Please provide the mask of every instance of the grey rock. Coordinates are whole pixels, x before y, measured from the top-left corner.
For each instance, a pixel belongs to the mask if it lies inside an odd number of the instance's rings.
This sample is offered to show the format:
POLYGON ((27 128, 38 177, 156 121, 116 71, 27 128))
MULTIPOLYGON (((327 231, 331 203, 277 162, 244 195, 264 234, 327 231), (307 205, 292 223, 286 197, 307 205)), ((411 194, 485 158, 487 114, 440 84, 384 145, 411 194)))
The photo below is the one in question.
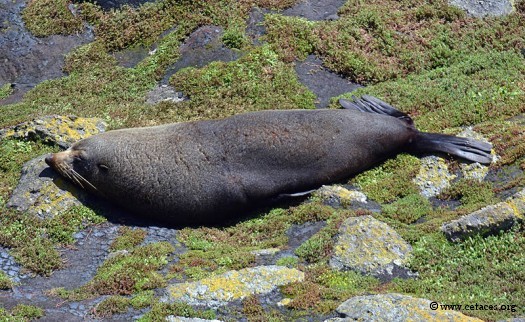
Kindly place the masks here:
POLYGON ((223 27, 215 26, 202 26, 196 30, 186 38, 185 42, 180 47, 180 59, 173 65, 169 67, 161 83, 163 84, 167 84, 171 76, 179 70, 186 67, 190 67, 201 68, 214 61, 222 61, 226 62, 236 60, 241 56, 241 52, 226 47, 222 42, 222 37, 224 33, 223 27))
POLYGON ((395 277, 409 277, 415 275, 404 267, 412 252, 412 247, 396 232, 386 224, 375 219, 371 216, 349 217, 341 226, 334 249, 334 253, 330 261, 330 266, 339 270, 354 270, 365 274, 369 274, 385 280, 389 280, 395 277))
POLYGON ((328 106, 332 97, 335 97, 355 90, 361 86, 349 81, 343 77, 332 72, 323 66, 322 61, 314 55, 309 55, 306 60, 296 63, 295 70, 297 73, 299 81, 310 89, 317 97, 316 107, 323 108, 328 106))
POLYGON ((470 15, 478 18, 489 16, 502 16, 510 14, 513 10, 513 2, 510 0, 449 0, 449 4, 458 7, 466 12, 470 15))
POLYGON ((497 233, 502 230, 507 230, 514 226, 517 222, 523 222, 525 214, 525 188, 507 199, 506 201, 493 205, 488 206, 457 219, 446 223, 442 225, 441 229, 449 241, 458 242, 476 234, 487 235, 497 233))
POLYGON ((92 41, 94 37, 93 33, 87 28, 81 34, 65 36, 61 35, 54 35, 47 37, 35 37, 26 29, 20 13, 28 1, 22 0, 0 1, 0 86, 7 83, 15 84, 13 94, 0 101, 0 105, 9 104, 19 101, 26 92, 42 81, 65 76, 62 70, 64 62, 64 55, 79 45, 92 41))
POLYGON ((168 316, 166 319, 166 321, 171 322, 222 322, 219 320, 209 320, 197 318, 190 318, 174 316, 168 316))
POLYGON ((21 139, 40 140, 44 142, 56 144, 65 149, 77 141, 102 132, 106 130, 107 125, 101 118, 87 118, 72 116, 51 115, 19 124, 15 126, 0 130, 0 139, 5 138, 16 138, 21 139))
POLYGON ((383 294, 364 296, 359 296, 348 299, 337 308, 337 312, 343 317, 326 320, 331 322, 342 321, 419 321, 423 322, 430 321, 473 321, 479 322, 483 321, 476 318, 469 317, 459 312, 451 310, 431 309, 431 303, 435 303, 427 299, 415 298, 410 296, 394 293, 383 294))
POLYGON ((229 271, 221 275, 210 277, 196 282, 178 283, 167 286, 167 294, 164 300, 171 302, 183 302, 192 305, 203 305, 211 307, 216 307, 225 305, 232 301, 241 300, 248 296, 255 295, 267 294, 273 291, 279 286, 286 285, 295 282, 300 282, 304 280, 304 273, 296 269, 272 265, 270 266, 262 266, 251 268, 247 268, 236 271, 229 271))
POLYGON ((178 102, 185 100, 181 92, 177 92, 172 86, 166 85, 160 85, 151 90, 147 95, 146 104, 156 104, 163 101, 178 102))
POLYGON ((79 201, 88 196, 85 192, 75 186, 50 169, 44 160, 45 155, 29 161, 23 165, 19 182, 6 205, 23 212, 28 212, 41 218, 50 218, 63 211, 75 206, 83 204, 79 201))
POLYGON ((339 9, 346 1, 342 0, 328 0, 324 1, 316 0, 305 0, 299 2, 291 8, 287 9, 282 12, 283 15, 292 16, 297 16, 305 18, 309 20, 325 20, 332 19, 337 13, 339 9))

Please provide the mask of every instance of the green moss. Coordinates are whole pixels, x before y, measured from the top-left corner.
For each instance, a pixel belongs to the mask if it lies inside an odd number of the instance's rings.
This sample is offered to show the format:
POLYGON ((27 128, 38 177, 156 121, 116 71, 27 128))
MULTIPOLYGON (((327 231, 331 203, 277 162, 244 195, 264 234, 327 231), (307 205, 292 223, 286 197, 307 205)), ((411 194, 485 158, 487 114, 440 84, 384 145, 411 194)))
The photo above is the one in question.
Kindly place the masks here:
POLYGON ((63 245, 72 245, 75 241, 73 234, 92 225, 100 224, 106 221, 106 218, 99 215, 93 210, 84 206, 75 206, 62 213, 57 215, 43 223, 47 237, 55 243, 63 245))
POLYGON ((523 252, 525 245, 525 233, 516 229, 510 232, 484 238, 479 236, 469 239, 462 243, 456 244, 449 243, 440 232, 422 237, 414 246, 411 268, 419 273, 418 279, 402 280, 397 280, 390 286, 390 291, 408 293, 420 297, 429 298, 440 303, 491 303, 501 305, 514 305, 514 313, 510 310, 503 311, 487 310, 463 311, 463 313, 486 320, 497 320, 524 315, 525 304, 525 275, 522 268, 525 263, 523 252))
POLYGON ((305 59, 307 55, 313 53, 315 41, 312 33, 313 29, 316 25, 316 23, 300 18, 289 17, 276 14, 270 14, 265 16, 265 20, 264 24, 267 31, 265 39, 272 44, 273 50, 278 53, 282 60, 286 62, 291 62, 297 59, 305 59))
POLYGON ((173 246, 166 242, 158 242, 135 248, 129 253, 118 254, 105 261, 99 268, 93 280, 83 287, 85 289, 97 294, 128 295, 138 291, 152 289, 163 286, 166 283, 164 279, 157 271, 167 264, 167 258, 174 250, 173 246))
POLYGON ((105 299, 101 302, 97 304, 97 305, 94 309, 94 314, 96 317, 103 318, 111 317, 112 315, 117 314, 125 313, 128 309, 130 301, 128 298, 120 296, 110 296, 105 299))
POLYGON ((423 197, 419 194, 411 194, 396 200, 392 203, 383 205, 382 212, 384 216, 388 217, 400 222, 409 224, 414 222, 420 218, 432 212, 432 207, 427 199, 423 197))
POLYGON ((418 172, 420 167, 420 161, 416 157, 404 154, 400 154, 394 159, 390 159, 378 166, 370 170, 357 175, 352 182, 356 184, 369 198, 381 202, 391 202, 398 198, 418 193, 418 188, 412 181, 418 172))
POLYGON ((151 306, 154 302, 154 291, 152 290, 145 290, 147 291, 140 292, 136 294, 130 299, 130 303, 133 308, 136 309, 140 309, 145 308, 151 306))
POLYGON ((450 6, 443 0, 430 3, 422 1, 400 1, 380 0, 370 1, 350 0, 339 11, 339 19, 335 21, 326 21, 308 24, 301 18, 291 18, 274 15, 267 17, 267 39, 285 61, 304 58, 305 54, 314 52, 323 58, 325 65, 332 70, 342 74, 359 83, 376 83, 388 80, 404 78, 409 74, 451 65, 462 60, 473 52, 513 50, 517 52, 523 46, 524 26, 520 14, 516 13, 499 18, 476 19, 468 17, 460 9, 450 6))
POLYGON ((375 278, 362 275, 353 271, 343 272, 333 271, 325 265, 312 265, 306 269, 306 277, 305 281, 299 283, 295 283, 282 287, 281 290, 285 296, 292 298, 289 307, 296 310, 306 310, 310 316, 313 312, 327 314, 334 311, 342 302, 351 297, 372 292, 379 285, 379 281, 375 278))
POLYGON ((125 226, 119 227, 119 236, 114 240, 110 246, 110 250, 114 251, 123 250, 130 250, 134 247, 137 246, 143 242, 147 234, 145 230, 137 228, 135 229, 125 226))
POLYGON ((525 112, 525 98, 522 80, 525 75, 525 66, 523 57, 515 52, 500 52, 478 53, 463 56, 461 61, 448 67, 440 68, 417 75, 411 75, 400 80, 386 82, 358 90, 352 94, 357 95, 366 93, 380 97, 390 104, 408 113, 414 117, 416 124, 420 130, 436 132, 446 128, 477 124, 486 121, 492 121, 502 120, 525 112))
POLYGON ((289 211, 293 221, 296 224, 302 224, 308 222, 326 221, 338 212, 332 207, 324 205, 318 202, 307 202, 295 207, 290 208, 289 211))
POLYGON ((525 156, 525 126, 519 122, 497 121, 490 121, 476 126, 475 130, 483 134, 491 142, 496 153, 500 158, 496 163, 497 166, 509 165, 521 159, 525 156))
POLYGON ((107 53, 103 44, 99 41, 96 41, 76 48, 66 55, 63 70, 68 73, 79 72, 87 72, 91 69, 113 68, 117 63, 115 58, 107 53))
POLYGON ((77 16, 73 15, 69 9, 70 2, 66 0, 30 0, 22 13, 22 17, 25 25, 33 35, 41 37, 57 34, 74 34, 82 31, 83 27, 82 20, 77 16))
POLYGON ((15 318, 23 318, 23 320, 27 321, 36 319, 40 318, 44 316, 44 310, 36 306, 21 304, 17 305, 11 309, 11 315, 15 318))
POLYGON ((276 262, 276 265, 289 267, 292 268, 297 266, 298 262, 299 262, 297 257, 290 256, 286 256, 286 257, 279 258, 276 262))
POLYGON ((499 200, 495 197, 492 184, 489 182, 480 182, 475 180, 462 179, 454 183, 453 183, 451 187, 442 192, 438 197, 442 199, 459 199, 461 203, 460 209, 470 212, 477 210, 487 205, 499 202, 499 200))
POLYGON ((0 86, 0 100, 6 98, 12 94, 13 90, 13 84, 9 83, 3 84, 5 85, 0 86))
POLYGON ((14 285, 13 281, 11 280, 7 274, 2 271, 0 271, 0 290, 6 290, 11 289, 14 285))
POLYGON ((299 83, 293 67, 280 62, 276 53, 267 46, 263 46, 255 49, 237 61, 227 63, 221 62, 213 62, 201 69, 191 68, 186 68, 173 75, 170 82, 189 96, 191 100, 176 104, 173 108, 173 118, 179 121, 207 118, 217 118, 229 116, 241 112, 270 109, 313 108, 315 96, 303 85, 299 83))
POLYGON ((337 235, 339 227, 344 220, 349 217, 363 215, 368 213, 362 210, 356 211, 340 210, 336 210, 334 214, 327 220, 327 225, 303 243, 295 250, 295 254, 304 260, 310 263, 319 262, 326 262, 333 251, 334 241, 334 237, 337 235))
POLYGON ((172 304, 160 302, 156 302, 152 307, 150 311, 137 320, 139 322, 161 321, 165 321, 166 317, 171 315, 176 316, 185 317, 189 317, 205 319, 216 319, 216 315, 214 311, 210 309, 206 310, 194 309, 190 305, 183 303, 172 303, 172 304))

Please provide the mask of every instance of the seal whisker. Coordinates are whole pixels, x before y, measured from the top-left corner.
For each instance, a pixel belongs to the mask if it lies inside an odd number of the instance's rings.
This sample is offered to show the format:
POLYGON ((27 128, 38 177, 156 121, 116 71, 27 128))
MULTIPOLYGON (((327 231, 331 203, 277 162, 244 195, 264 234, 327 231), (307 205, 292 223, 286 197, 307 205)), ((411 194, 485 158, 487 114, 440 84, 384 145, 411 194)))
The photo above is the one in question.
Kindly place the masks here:
POLYGON ((92 188, 93 190, 98 191, 98 189, 86 179, 73 169, 71 169, 71 172, 73 176, 74 176, 81 181, 82 181, 92 188))
POLYGON ((72 172, 73 171, 75 171, 72 168, 62 164, 60 166, 59 164, 60 171, 64 173, 64 175, 70 179, 72 181, 77 184, 83 189, 84 189, 84 187, 77 177, 76 178, 72 172))

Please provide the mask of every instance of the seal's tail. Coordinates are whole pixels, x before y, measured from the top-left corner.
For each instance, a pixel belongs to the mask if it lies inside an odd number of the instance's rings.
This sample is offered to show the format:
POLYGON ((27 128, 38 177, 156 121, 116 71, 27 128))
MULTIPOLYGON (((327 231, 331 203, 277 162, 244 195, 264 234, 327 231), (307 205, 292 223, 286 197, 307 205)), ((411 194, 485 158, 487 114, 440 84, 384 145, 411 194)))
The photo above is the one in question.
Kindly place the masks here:
MULTIPOLYGON (((410 144, 409 149, 414 152, 438 152, 447 153, 467 160, 484 164, 490 164, 492 160, 491 152, 492 144, 477 140, 436 133, 430 133, 418 132, 413 142, 410 144)), ((339 102, 344 108, 357 110, 363 112, 392 116, 404 121, 410 126, 414 127, 413 121, 408 114, 402 112, 379 99, 368 95, 364 95, 360 98, 352 97, 352 102, 341 98, 339 102)))
POLYGON ((409 148, 419 152, 441 152, 456 156, 467 160, 484 164, 490 164, 492 161, 492 157, 491 153, 492 145, 488 143, 477 140, 436 133, 429 133, 419 132, 409 148))

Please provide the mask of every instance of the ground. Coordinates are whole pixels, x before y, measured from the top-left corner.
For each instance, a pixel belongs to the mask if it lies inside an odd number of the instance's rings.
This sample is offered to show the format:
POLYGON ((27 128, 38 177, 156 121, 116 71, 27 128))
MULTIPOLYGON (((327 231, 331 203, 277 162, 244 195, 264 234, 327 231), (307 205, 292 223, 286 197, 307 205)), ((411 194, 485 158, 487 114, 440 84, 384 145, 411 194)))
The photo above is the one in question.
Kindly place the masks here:
MULTIPOLYGON (((341 184, 361 191, 370 199, 366 206, 338 200, 335 204, 314 196, 265 210, 220 227, 168 227, 139 218, 133 218, 109 205, 99 208, 79 204, 50 217, 6 206, 21 178, 22 165, 35 158, 62 149, 59 145, 33 137, 0 137, 0 315, 27 320, 43 317, 50 320, 160 320, 169 315, 228 320, 322 320, 337 316, 335 309, 350 297, 372 294, 401 293, 447 304, 482 304, 509 305, 509 310, 459 310, 464 314, 488 321, 525 316, 525 234, 520 224, 488 236, 476 234, 457 244, 446 239, 440 228, 445 223, 501 201, 525 187, 525 63, 525 1, 515 0, 511 14, 478 18, 441 0, 431 2, 415 0, 327 1, 321 10, 317 1, 271 0, 221 1, 131 1, 129 6, 117 6, 126 1, 101 1, 102 7, 86 1, 15 0, 0 6, 6 18, 0 25, 0 58, 7 63, 0 67, 0 130, 49 115, 71 115, 103 119, 110 129, 224 117, 252 110, 303 108, 337 108, 337 98, 372 93, 411 115, 420 130, 457 134, 468 126, 491 142, 498 157, 482 181, 456 175, 448 188, 433 196, 422 196, 415 181, 424 162, 419 156, 400 155, 341 184), (384 279, 352 271, 337 271, 329 265, 340 226, 349 217, 370 215, 392 227, 414 249, 407 265, 418 277, 384 279), (275 264, 304 272, 304 278, 279 287, 266 294, 248 296, 224 306, 214 307, 162 302, 167 284, 207 280, 230 271, 275 264), (147 102, 150 93, 167 84, 178 99, 147 102)), ((440 161, 455 175, 463 165, 456 160, 440 161)))

